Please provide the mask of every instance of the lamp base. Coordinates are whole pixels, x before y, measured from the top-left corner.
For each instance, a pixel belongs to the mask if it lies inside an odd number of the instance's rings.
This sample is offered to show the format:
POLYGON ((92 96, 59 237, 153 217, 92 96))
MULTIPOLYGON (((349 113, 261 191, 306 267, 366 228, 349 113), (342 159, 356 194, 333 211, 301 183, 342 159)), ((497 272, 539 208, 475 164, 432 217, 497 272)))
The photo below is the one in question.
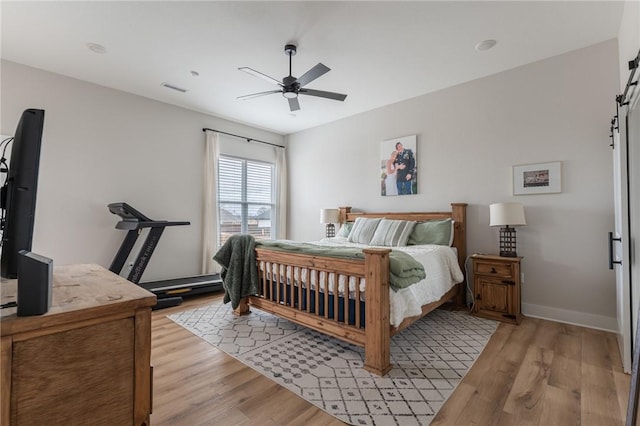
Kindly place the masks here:
POLYGON ((327 238, 331 238, 335 237, 335 225, 332 223, 330 223, 326 225, 326 236, 327 238))
POLYGON ((511 228, 507 225, 506 227, 500 228, 499 239, 500 243, 500 247, 499 252, 501 257, 517 257, 516 248, 516 232, 515 228, 511 228))

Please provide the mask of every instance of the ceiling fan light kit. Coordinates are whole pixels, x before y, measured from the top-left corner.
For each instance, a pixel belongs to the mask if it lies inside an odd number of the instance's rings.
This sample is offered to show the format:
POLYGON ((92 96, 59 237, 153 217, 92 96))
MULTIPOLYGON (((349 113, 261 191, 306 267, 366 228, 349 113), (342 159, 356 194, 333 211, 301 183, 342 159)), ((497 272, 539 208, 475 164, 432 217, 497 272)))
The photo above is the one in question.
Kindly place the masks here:
POLYGON ((297 96, 301 94, 335 100, 344 101, 348 95, 337 93, 303 88, 308 84, 331 70, 320 62, 298 78, 292 76, 292 56, 296 55, 297 51, 297 47, 292 44, 286 44, 284 48, 284 52, 289 58, 289 75, 283 78, 282 82, 265 74, 248 67, 241 67, 237 69, 251 75, 262 79, 270 83, 278 85, 280 89, 251 94, 238 97, 238 99, 245 100, 276 93, 282 93, 283 97, 288 100, 290 111, 296 111, 301 110, 297 96))

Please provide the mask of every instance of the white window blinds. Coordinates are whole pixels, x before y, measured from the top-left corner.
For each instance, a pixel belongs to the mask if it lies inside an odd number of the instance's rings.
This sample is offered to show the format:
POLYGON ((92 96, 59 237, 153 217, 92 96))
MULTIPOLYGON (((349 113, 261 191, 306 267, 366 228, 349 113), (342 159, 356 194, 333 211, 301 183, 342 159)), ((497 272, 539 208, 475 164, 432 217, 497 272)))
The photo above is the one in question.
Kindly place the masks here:
POLYGON ((220 156, 218 166, 218 206, 219 246, 223 245, 230 235, 237 233, 250 234, 258 240, 275 238, 275 220, 274 213, 275 209, 274 196, 274 164, 235 157, 220 156))

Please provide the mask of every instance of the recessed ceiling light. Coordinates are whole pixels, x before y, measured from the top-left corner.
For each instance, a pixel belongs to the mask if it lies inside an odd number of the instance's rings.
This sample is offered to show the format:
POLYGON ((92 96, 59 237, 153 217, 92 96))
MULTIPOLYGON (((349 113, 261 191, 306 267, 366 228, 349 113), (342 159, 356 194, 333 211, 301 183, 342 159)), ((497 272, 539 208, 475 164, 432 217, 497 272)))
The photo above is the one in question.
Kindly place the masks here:
POLYGON ((196 70, 191 70, 190 72, 191 76, 196 77, 198 77, 200 75, 199 72, 195 71, 196 70))
POLYGON ((485 51, 490 49, 494 47, 497 43, 497 41, 492 39, 488 39, 480 42, 475 45, 475 50, 480 51, 485 51))
POLYGON ((95 43, 87 43, 87 45, 86 45, 89 49, 95 53, 99 54, 103 54, 107 52, 106 48, 102 45, 95 43))

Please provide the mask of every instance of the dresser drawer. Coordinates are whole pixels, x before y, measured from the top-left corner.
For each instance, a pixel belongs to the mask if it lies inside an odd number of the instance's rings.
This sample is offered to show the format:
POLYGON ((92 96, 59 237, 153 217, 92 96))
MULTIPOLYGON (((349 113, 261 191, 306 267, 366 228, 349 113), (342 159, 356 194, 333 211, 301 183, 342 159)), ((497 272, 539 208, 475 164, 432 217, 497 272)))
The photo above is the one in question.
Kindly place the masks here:
POLYGON ((504 263, 478 260, 474 262, 474 274, 499 277, 510 278, 514 278, 514 266, 512 262, 508 264, 504 263))

